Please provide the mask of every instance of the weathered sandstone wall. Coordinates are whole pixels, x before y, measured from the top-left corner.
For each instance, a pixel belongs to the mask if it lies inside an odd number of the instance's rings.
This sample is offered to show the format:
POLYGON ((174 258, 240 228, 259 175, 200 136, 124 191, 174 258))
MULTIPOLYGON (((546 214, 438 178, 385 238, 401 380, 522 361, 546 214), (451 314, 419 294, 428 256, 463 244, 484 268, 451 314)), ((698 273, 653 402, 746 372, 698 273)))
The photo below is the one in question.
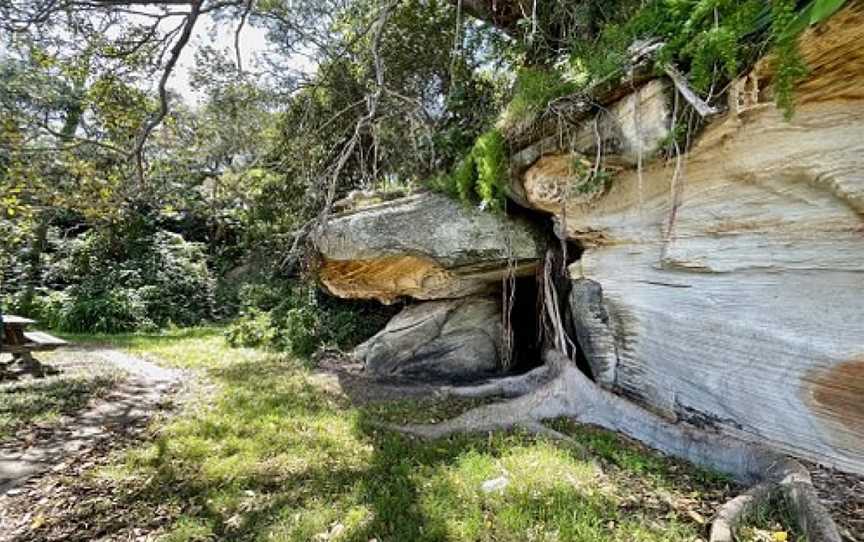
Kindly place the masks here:
POLYGON ((812 73, 798 89, 795 116, 787 122, 773 104, 767 62, 738 84, 729 113, 711 123, 682 161, 653 162, 640 173, 630 168, 619 173, 604 194, 588 199, 571 196, 561 217, 561 201, 549 201, 548 182, 543 186, 544 168, 550 168, 547 180, 561 177, 553 154, 538 161, 525 173, 525 196, 536 208, 553 212, 569 238, 582 242, 587 249, 570 271, 577 284, 573 306, 599 380, 609 388, 668 416, 772 446, 795 455, 864 473, 864 49, 861 45, 864 15, 861 2, 854 4, 802 38, 801 49, 812 73))

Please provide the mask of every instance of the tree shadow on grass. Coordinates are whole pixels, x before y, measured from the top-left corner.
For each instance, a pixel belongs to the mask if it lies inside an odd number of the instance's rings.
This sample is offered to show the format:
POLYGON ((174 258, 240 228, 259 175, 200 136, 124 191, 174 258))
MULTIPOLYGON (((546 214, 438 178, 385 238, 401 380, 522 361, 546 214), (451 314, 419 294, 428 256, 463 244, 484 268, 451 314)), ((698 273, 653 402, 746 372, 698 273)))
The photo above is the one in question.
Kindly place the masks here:
MULTIPOLYGON (((100 473, 75 480, 83 497, 57 517, 55 521, 77 527, 64 533, 67 540, 89 540, 102 537, 123 537, 143 526, 147 531, 167 530, 168 540, 255 540, 426 541, 462 539, 492 539, 485 523, 485 497, 479 495, 479 485, 495 468, 472 470, 472 460, 492 465, 515 446, 531 450, 536 441, 524 435, 458 436, 434 442, 419 441, 377 428, 376 421, 434 421, 473 406, 475 402, 447 403, 437 399, 418 402, 388 402, 354 408, 345 396, 314 384, 306 371, 267 356, 255 361, 239 362, 209 370, 220 386, 200 409, 194 409, 161 428, 150 443, 130 449, 121 462, 100 473), (474 523, 465 528, 461 513, 474 523), (459 499, 474 499, 468 506, 459 499)), ((551 483, 512 495, 499 511, 512 516, 501 532, 503 538, 518 538, 518 528, 569 521, 575 508, 587 512, 586 522, 601 522, 610 517, 581 486, 551 483)), ((48 525, 19 540, 49 539, 48 525)), ((601 532, 602 526, 589 526, 592 532, 601 532)))
POLYGON ((35 423, 48 421, 61 416, 73 416, 86 408, 90 400, 106 392, 114 385, 114 379, 108 376, 85 377, 81 376, 59 376, 54 378, 16 382, 4 385, 0 390, 0 440, 13 435, 19 430, 23 430, 35 423))
MULTIPOLYGON (((441 519, 427 515, 418 502, 417 471, 451 464, 476 445, 470 438, 452 440, 446 446, 428 445, 376 430, 369 422, 377 413, 351 410, 347 397, 327 394, 304 378, 297 378, 296 368, 271 360, 230 365, 213 373, 231 392, 217 400, 216 408, 233 414, 232 419, 196 419, 194 431, 216 447, 247 430, 253 430, 267 417, 286 428, 285 432, 275 431, 270 435, 258 435, 262 449, 250 470, 246 466, 215 476, 196 470, 200 465, 191 457, 176 457, 185 444, 171 441, 179 437, 168 432, 157 440, 155 452, 146 460, 149 482, 121 506, 157 507, 166 500, 166 489, 181 504, 180 518, 174 521, 174 533, 179 541, 196 539, 196 533, 222 540, 308 540, 317 535, 324 539, 330 529, 344 530, 337 540, 445 540, 447 528, 441 519), (310 454, 302 468, 292 469, 279 462, 305 438, 312 439, 304 453, 310 454), (346 429, 335 427, 338 417, 348 421, 347 435, 317 432, 302 438, 289 433, 322 423, 333 423, 335 433, 346 429), (364 461, 332 462, 327 455, 365 453, 364 461), (319 452, 322 456, 316 465, 314 455, 319 452)), ((213 454, 223 453, 210 449, 201 464, 215 465, 213 454)))
MULTIPOLYGON (((279 413, 273 421, 285 427, 285 434, 258 435, 261 447, 271 448, 256 459, 257 464, 251 471, 229 470, 215 477, 194 471, 194 461, 181 461, 181 469, 167 451, 171 446, 169 434, 151 464, 158 472, 147 500, 155 507, 164 496, 164 488, 175 488, 184 504, 181 520, 174 523, 177 540, 194 539, 197 531, 222 540, 330 540, 367 542, 371 540, 426 541, 454 539, 452 517, 441 508, 459 508, 457 487, 451 487, 445 472, 457 469, 464 456, 479 453, 495 456, 505 452, 512 443, 530 445, 534 440, 524 435, 496 439, 495 445, 478 436, 456 436, 436 442, 423 442, 378 429, 376 422, 382 419, 425 421, 443 418, 475 405, 477 401, 443 402, 436 398, 417 402, 377 403, 357 410, 340 394, 329 395, 306 378, 298 378, 296 370, 273 359, 255 362, 234 364, 214 372, 232 391, 216 407, 240 415, 225 425, 225 420, 200 420, 197 429, 215 444, 222 445, 233 436, 255 430, 261 419, 279 413), (309 438, 302 468, 267 467, 267 463, 300 446, 303 438, 309 438), (363 461, 340 461, 333 456, 363 454, 363 461), (440 494, 429 500, 430 477, 434 477, 440 494), (330 424, 331 433, 316 424, 330 424)), ((538 488, 525 503, 531 504, 525 516, 542 518, 548 502, 585 502, 580 488, 538 488)))

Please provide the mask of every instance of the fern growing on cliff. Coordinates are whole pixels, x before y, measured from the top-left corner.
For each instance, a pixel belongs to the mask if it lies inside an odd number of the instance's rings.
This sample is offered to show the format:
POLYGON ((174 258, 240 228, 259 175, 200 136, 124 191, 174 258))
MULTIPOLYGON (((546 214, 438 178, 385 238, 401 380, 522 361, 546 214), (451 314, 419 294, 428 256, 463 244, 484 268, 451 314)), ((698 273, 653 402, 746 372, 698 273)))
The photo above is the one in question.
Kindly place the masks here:
POLYGON ((508 156, 505 139, 499 130, 492 129, 485 132, 478 138, 470 151, 456 166, 450 175, 440 175, 430 180, 428 184, 432 189, 455 197, 467 205, 477 205, 484 210, 499 211, 504 210, 505 194, 504 184, 506 180, 508 156))
POLYGON ((483 208, 494 210, 502 210, 504 206, 505 195, 504 190, 504 182, 506 174, 507 155, 504 138, 500 131, 494 129, 484 133, 478 138, 472 151, 476 165, 477 175, 475 189, 483 208))
MULTIPOLYGON (((842 7, 847 0, 813 0, 803 6, 796 0, 660 0, 637 3, 626 0, 603 2, 601 19, 587 21, 578 9, 573 11, 574 21, 559 23, 562 27, 583 28, 587 25, 595 28, 593 32, 572 32, 567 52, 559 53, 555 63, 561 79, 577 90, 604 81, 624 76, 630 56, 627 49, 638 40, 658 38, 665 44, 657 58, 658 68, 671 63, 687 73, 691 86, 704 95, 715 95, 725 82, 736 77, 766 51, 773 50, 775 61, 775 93, 777 104, 788 116, 792 113, 792 88, 808 72, 796 45, 797 36, 809 25, 823 21, 842 7)), ((523 69, 517 81, 517 93, 502 117, 506 122, 511 117, 518 119, 520 111, 526 111, 525 100, 540 93, 530 92, 533 73, 523 69)), ((545 88, 567 89, 547 82, 545 88)), ((553 73, 543 76, 551 81, 555 77, 553 73)), ((527 100, 535 104, 544 102, 527 100)))

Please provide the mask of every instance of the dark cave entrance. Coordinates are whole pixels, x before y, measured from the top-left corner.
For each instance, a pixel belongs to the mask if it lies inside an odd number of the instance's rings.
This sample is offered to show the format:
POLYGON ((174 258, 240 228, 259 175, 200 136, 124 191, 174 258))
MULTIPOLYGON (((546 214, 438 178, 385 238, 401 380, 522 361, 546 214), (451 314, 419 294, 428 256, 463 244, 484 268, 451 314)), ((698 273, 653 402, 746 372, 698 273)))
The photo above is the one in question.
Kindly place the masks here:
MULTIPOLYGON (((513 331, 513 359, 509 372, 515 374, 520 374, 543 365, 543 353, 545 349, 553 347, 553 340, 549 331, 550 327, 544 305, 544 261, 540 265, 536 273, 516 278, 512 313, 510 317, 513 331)), ((552 259, 550 273, 558 301, 558 308, 567 337, 574 348, 574 356, 577 365, 584 374, 593 379, 590 366, 579 344, 571 315, 569 295, 572 283, 566 271, 566 267, 579 260, 583 251, 582 245, 569 241, 562 242, 553 232, 551 222, 547 217, 544 223, 550 224, 547 233, 547 246, 552 250, 552 259)), ((526 214, 537 214, 527 210, 522 211, 526 214)), ((539 220, 534 215, 533 220, 539 220)))
POLYGON ((511 321, 513 332, 513 359, 510 369, 511 373, 523 373, 543 364, 542 356, 541 331, 541 311, 539 294, 540 286, 537 276, 533 275, 517 277, 515 283, 513 307, 511 314, 511 321))

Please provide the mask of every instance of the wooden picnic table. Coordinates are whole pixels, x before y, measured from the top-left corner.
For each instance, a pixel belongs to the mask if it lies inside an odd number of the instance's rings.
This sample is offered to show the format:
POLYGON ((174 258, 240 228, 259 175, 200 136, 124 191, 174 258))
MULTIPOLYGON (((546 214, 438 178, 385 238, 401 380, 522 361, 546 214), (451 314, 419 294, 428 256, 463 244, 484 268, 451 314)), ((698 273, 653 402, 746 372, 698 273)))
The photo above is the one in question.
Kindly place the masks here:
POLYGON ((12 355, 12 361, 5 364, 0 362, 0 379, 2 379, 7 366, 19 362, 25 370, 37 377, 43 377, 48 368, 33 357, 32 353, 38 351, 49 351, 67 345, 66 341, 42 332, 25 330, 29 325, 36 324, 35 320, 14 315, 2 314, 3 336, 0 345, 0 353, 8 353, 12 355))

